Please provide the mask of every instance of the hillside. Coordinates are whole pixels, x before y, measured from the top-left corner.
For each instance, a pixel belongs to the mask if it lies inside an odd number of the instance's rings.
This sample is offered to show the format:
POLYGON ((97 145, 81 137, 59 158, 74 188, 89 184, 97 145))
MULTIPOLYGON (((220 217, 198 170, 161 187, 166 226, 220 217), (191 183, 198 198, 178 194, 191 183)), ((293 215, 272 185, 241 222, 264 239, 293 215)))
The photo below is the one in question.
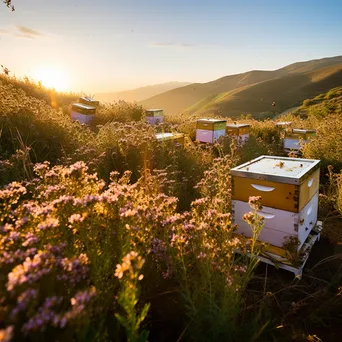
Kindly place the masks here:
POLYGON ((328 93, 318 95, 312 99, 308 99, 304 100, 302 105, 291 113, 295 116, 299 116, 302 118, 315 117, 319 119, 325 118, 332 113, 337 113, 342 114, 342 86, 331 89, 328 93))
POLYGON ((205 113, 218 114, 226 116, 234 116, 243 113, 253 113, 259 117, 261 113, 280 112, 303 101, 306 97, 312 97, 342 83, 338 65, 342 65, 342 56, 295 63, 273 71, 253 71, 224 77, 208 83, 198 83, 169 91, 140 102, 144 107, 161 107, 168 113, 172 114, 184 112, 188 114, 201 114, 205 113), (334 71, 328 68, 334 66, 338 68, 334 71), (277 101, 275 107, 271 106, 273 101, 277 101), (254 88, 260 83, 260 87, 254 88))
POLYGON ((144 100, 157 95, 171 90, 180 87, 186 86, 190 84, 189 82, 167 82, 169 83, 158 84, 125 91, 118 92, 114 92, 102 93, 95 94, 95 98, 100 101, 107 102, 113 102, 118 100, 122 100, 130 102, 136 102, 144 100))
POLYGON ((296 73, 273 79, 237 89, 229 92, 222 93, 214 97, 209 97, 201 101, 184 112, 185 114, 208 115, 219 115, 233 117, 249 113, 257 118, 261 118, 275 114, 300 104, 305 99, 313 97, 332 88, 342 84, 342 64, 329 67, 310 72, 296 74, 296 73), (271 105, 274 101, 275 105, 271 105))

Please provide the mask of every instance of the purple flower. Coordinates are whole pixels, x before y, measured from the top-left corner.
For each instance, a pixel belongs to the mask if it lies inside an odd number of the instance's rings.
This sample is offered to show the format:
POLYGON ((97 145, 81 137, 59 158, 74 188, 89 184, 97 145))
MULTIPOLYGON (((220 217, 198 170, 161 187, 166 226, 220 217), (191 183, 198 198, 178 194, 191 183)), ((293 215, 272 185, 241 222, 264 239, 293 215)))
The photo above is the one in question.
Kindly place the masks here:
POLYGON ((14 317, 20 312, 24 311, 29 303, 31 301, 37 298, 38 291, 34 289, 29 289, 25 291, 18 297, 17 302, 17 306, 12 310, 11 315, 13 317, 14 317))
POLYGON ((55 218, 49 217, 43 222, 38 225, 38 228, 43 231, 50 228, 54 228, 58 227, 59 223, 59 220, 55 218))

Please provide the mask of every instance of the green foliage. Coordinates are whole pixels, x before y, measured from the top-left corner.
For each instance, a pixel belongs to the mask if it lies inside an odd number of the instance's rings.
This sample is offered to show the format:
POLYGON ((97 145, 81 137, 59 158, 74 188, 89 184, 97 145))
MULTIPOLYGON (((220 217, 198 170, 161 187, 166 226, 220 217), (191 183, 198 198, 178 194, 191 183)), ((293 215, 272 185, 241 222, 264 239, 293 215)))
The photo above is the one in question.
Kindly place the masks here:
POLYGON ((122 264, 118 264, 117 266, 115 275, 119 278, 122 284, 122 288, 118 296, 118 303, 125 310, 125 315, 116 313, 115 316, 122 326, 125 328, 128 342, 143 342, 147 341, 148 335, 148 331, 145 330, 139 333, 140 324, 145 320, 150 306, 149 304, 145 304, 140 314, 136 314, 136 306, 139 299, 138 282, 143 279, 143 275, 139 274, 144 262, 144 261, 136 252, 132 251, 122 258, 122 264))
POLYGON ((303 105, 304 107, 308 107, 314 104, 315 102, 314 101, 310 99, 307 99, 303 101, 303 105))

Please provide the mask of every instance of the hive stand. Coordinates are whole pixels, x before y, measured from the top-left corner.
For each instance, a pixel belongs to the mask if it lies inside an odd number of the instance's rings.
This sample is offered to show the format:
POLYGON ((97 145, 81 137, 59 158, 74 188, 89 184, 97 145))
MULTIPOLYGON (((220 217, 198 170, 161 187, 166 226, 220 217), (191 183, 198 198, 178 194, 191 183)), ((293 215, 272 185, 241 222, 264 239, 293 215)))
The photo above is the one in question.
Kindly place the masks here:
POLYGON ((278 254, 282 254, 277 252, 281 249, 269 245, 257 258, 262 262, 276 267, 277 268, 283 269, 288 271, 294 273, 295 278, 300 280, 302 277, 304 268, 314 244, 320 240, 320 234, 323 228, 322 221, 317 221, 316 225, 311 231, 305 242, 301 248, 298 253, 299 257, 298 262, 295 264, 290 260, 284 256, 278 254))

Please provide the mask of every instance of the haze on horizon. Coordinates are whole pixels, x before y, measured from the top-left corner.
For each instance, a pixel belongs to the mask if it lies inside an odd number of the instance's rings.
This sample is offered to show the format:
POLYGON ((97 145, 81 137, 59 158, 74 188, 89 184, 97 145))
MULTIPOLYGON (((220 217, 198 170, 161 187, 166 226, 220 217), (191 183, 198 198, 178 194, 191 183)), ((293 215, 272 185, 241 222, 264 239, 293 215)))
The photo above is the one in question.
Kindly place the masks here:
POLYGON ((96 1, 82 0, 68 1, 14 0, 16 12, 11 12, 3 4, 0 8, 0 63, 8 67, 18 77, 27 76, 33 78, 45 77, 46 82, 51 81, 51 86, 58 85, 61 89, 90 93, 116 91, 172 81, 195 82, 206 82, 227 75, 256 69, 273 70, 294 62, 332 56, 342 55, 342 2, 338 0, 288 1, 253 0, 245 1, 204 1, 182 0, 167 1, 149 0, 144 1, 134 0, 100 0, 96 1))

